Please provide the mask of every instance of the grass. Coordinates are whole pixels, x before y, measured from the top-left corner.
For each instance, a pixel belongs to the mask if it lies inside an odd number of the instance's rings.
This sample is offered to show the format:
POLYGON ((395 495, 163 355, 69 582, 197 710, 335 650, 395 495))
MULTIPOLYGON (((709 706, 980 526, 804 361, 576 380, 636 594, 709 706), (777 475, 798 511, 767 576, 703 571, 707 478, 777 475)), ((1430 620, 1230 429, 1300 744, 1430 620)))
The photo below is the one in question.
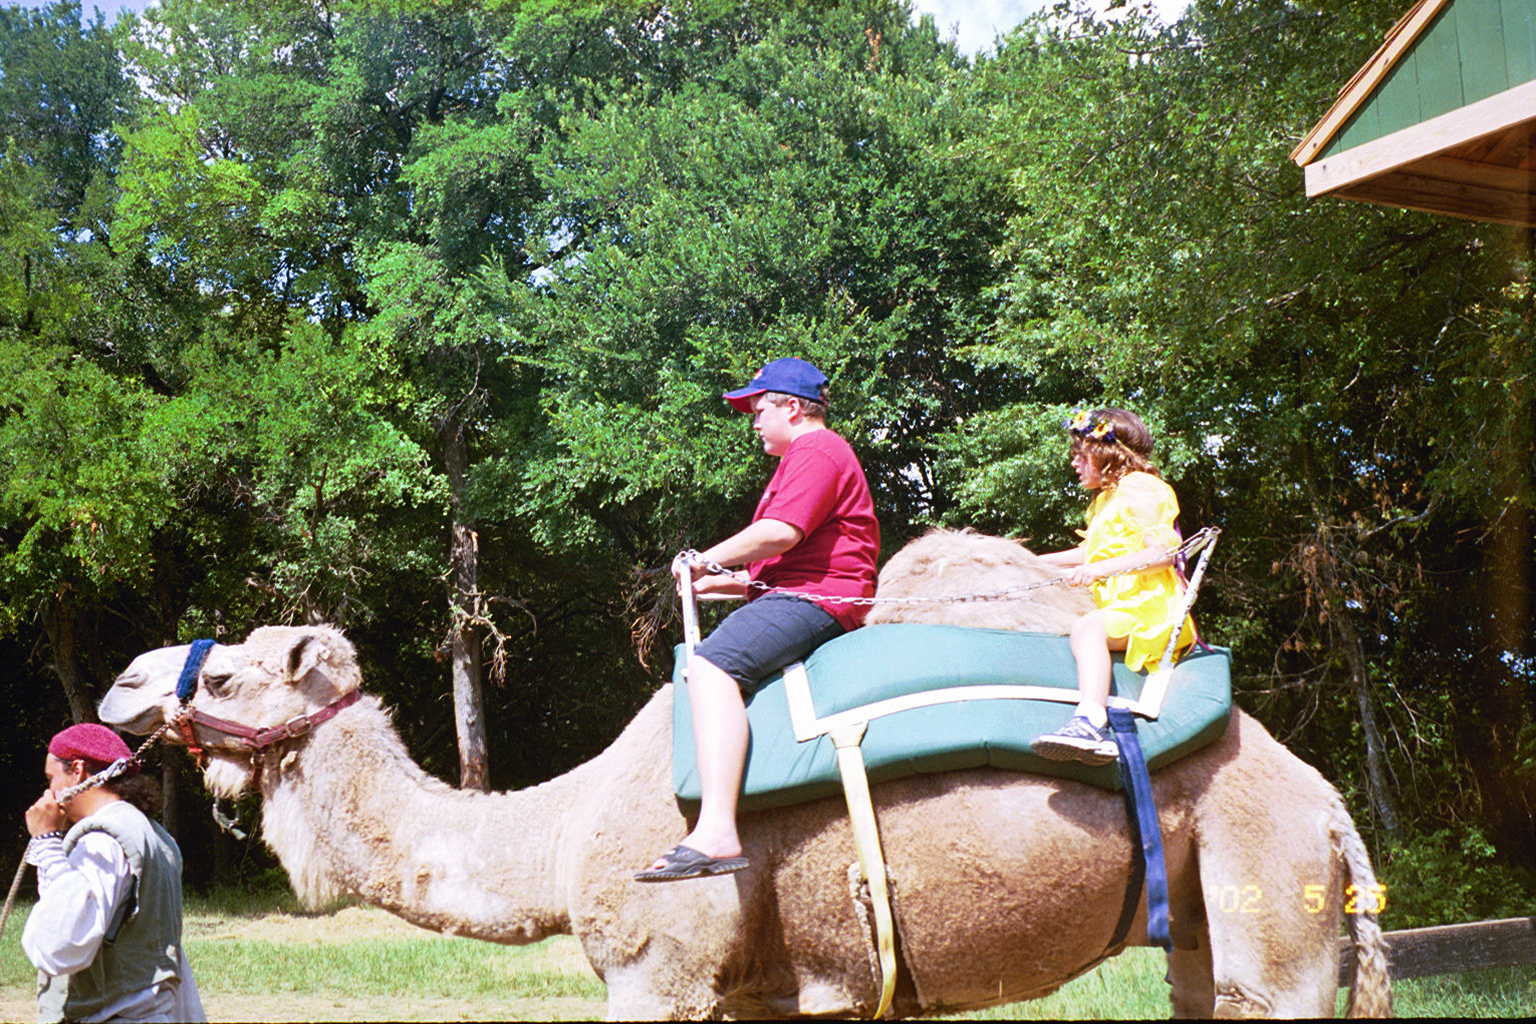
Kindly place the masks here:
POLYGON ((1172 1011, 1165 979, 1166 967, 1161 952, 1149 949, 1131 949, 1043 998, 959 1014, 957 1018, 980 1020, 1128 1019, 1167 1019, 1172 1011))
MULTIPOLYGON (((1164 1019, 1171 1011, 1162 953, 1149 949, 1132 949, 1042 999, 956 1015, 960 1019, 989 1020, 1105 1019, 1164 1019)), ((1536 1015, 1536 964, 1393 982, 1394 1008, 1398 1017, 1528 1018, 1536 1015)), ((1339 991, 1338 1012, 1342 1015, 1346 1002, 1346 991, 1339 991)))
MULTIPOLYGON (((187 948, 211 1016, 230 1020, 258 1013, 268 1019, 499 1019, 595 1018, 603 1015, 604 986, 592 975, 575 940, 563 936, 530 947, 504 947, 423 932, 376 910, 346 905, 319 913, 299 912, 291 894, 249 894, 235 890, 189 900, 186 916, 187 948)), ((1073 981, 1047 998, 956 1015, 968 1020, 1165 1018, 1170 1010, 1162 954, 1138 948, 1073 981)), ((1536 1014, 1536 965, 1397 982, 1394 988, 1398 1015, 1525 1018, 1536 1014)), ((19 937, 29 904, 18 905, 0 948, 1 1019, 25 1018, 34 974, 20 951, 19 937)))
MULTIPOLYGON (((565 937, 528 947, 508 947, 425 932, 371 908, 344 906, 321 913, 300 913, 290 894, 274 900, 228 892, 188 901, 183 924, 187 953, 211 1018, 238 1019, 257 1011, 272 1020, 336 1017, 498 1019, 514 1009, 520 1017, 567 1016, 601 1017, 606 990, 587 965, 576 941, 565 937), (551 1003, 552 1014, 541 1013, 539 1002, 551 1003)), ((20 949, 20 931, 31 904, 20 903, 0 947, 1 1019, 18 1019, 33 993, 34 972, 20 949)))
POLYGON ((1536 1015, 1536 964, 1517 967, 1498 968, 1395 982, 1394 987, 1395 1009, 1399 1016, 1434 1017, 1524 1018, 1536 1015))
POLYGON ((188 952, 203 991, 257 994, 266 991, 295 993, 318 992, 349 997, 398 996, 454 998, 485 997, 531 999, 556 998, 605 999, 605 987, 589 971, 585 978, 560 970, 563 950, 543 944, 526 949, 493 946, 473 940, 383 938, 322 945, 269 942, 188 942, 188 952))
POLYGON ((305 910, 292 890, 287 887, 285 878, 269 889, 256 889, 241 887, 216 887, 204 894, 187 893, 184 898, 184 911, 187 916, 239 918, 278 913, 298 916, 329 913, 346 906, 353 905, 353 901, 338 901, 335 905, 313 912, 305 910))

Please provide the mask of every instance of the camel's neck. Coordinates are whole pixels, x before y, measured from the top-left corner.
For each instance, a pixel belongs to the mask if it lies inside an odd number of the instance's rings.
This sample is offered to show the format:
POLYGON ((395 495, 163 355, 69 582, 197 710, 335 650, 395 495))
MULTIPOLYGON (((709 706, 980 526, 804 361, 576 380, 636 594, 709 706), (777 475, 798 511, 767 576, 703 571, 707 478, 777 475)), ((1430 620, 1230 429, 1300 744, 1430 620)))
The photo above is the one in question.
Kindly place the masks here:
POLYGON ((602 757, 543 785, 519 792, 492 794, 456 790, 425 774, 410 758, 377 701, 369 697, 316 730, 285 766, 271 765, 264 787, 263 828, 265 839, 281 859, 301 897, 314 904, 342 894, 355 895, 428 929, 506 943, 531 942, 569 929, 563 872, 565 837, 571 821, 594 795, 590 780, 602 757))

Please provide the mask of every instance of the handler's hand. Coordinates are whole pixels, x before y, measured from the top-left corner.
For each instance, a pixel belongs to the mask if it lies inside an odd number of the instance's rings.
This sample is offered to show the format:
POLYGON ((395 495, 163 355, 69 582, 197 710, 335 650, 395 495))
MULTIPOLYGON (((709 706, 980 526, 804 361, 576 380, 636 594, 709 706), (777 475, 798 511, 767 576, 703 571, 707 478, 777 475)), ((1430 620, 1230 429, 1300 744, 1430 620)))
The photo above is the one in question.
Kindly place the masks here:
POLYGON ((57 803, 51 790, 45 790, 42 796, 26 811, 25 818, 29 833, 34 836, 68 828, 69 820, 62 806, 57 803))

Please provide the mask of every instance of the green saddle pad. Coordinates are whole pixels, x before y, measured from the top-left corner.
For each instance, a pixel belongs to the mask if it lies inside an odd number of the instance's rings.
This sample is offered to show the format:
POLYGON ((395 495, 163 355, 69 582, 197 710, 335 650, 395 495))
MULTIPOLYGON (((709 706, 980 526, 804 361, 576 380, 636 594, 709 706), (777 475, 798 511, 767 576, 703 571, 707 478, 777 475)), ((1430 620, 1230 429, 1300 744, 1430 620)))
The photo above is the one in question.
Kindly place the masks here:
MULTIPOLYGON (((821 646, 805 660, 815 717, 822 718, 902 695, 957 686, 1030 685, 1076 691, 1075 663, 1065 636, 923 624, 883 624, 856 629, 821 646)), ((1030 741, 1065 724, 1076 702, 1015 699, 983 699, 918 707, 870 720, 861 747, 871 784, 923 773, 989 766, 1073 779, 1112 790, 1122 787, 1117 764, 1094 766, 1041 759, 1030 750, 1030 741)), ((740 803, 742 811, 780 806, 842 794, 833 743, 828 735, 798 743, 791 719, 790 698, 782 672, 769 679, 747 702, 751 739, 740 803)), ((1230 655, 1225 649, 1196 649, 1177 662, 1157 720, 1138 719, 1138 734, 1151 772, 1210 743, 1224 732, 1230 712, 1230 655)), ((684 652, 678 647, 674 675, 674 780, 676 796, 687 808, 700 799, 690 707, 683 675, 684 652)), ((1146 674, 1129 672, 1117 656, 1113 669, 1113 694, 1138 699, 1146 674)))

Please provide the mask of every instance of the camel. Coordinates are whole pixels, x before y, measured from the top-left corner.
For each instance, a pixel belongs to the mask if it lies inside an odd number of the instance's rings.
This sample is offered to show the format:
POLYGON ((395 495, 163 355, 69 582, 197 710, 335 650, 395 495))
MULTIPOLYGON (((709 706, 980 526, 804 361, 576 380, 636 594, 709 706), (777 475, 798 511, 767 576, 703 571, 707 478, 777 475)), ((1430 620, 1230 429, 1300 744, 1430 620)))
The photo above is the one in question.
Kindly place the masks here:
MULTIPOLYGON (((631 874, 688 831, 670 787, 672 685, 663 686, 603 754, 556 779, 523 791, 487 794, 453 789, 413 764, 379 699, 368 695, 268 750, 260 771, 239 739, 200 725, 196 735, 211 756, 204 775, 212 793, 229 797, 260 788, 263 835, 307 904, 352 895, 432 930, 513 945, 573 933, 606 986, 610 1019, 868 1015, 877 1004, 879 980, 845 807, 839 798, 744 814, 740 828, 750 867, 740 874, 661 885, 637 885, 631 874)), ((1344 914, 1346 886, 1368 893, 1375 880, 1363 845, 1335 789, 1236 709, 1221 740, 1158 773, 1153 782, 1165 839, 1174 948, 1168 957, 1172 1010, 1179 1016, 1331 1016, 1335 1009, 1341 918, 1347 918, 1358 964, 1351 1015, 1386 1015, 1391 1009, 1384 948, 1374 916, 1344 914)), ((1110 946, 1125 896, 1132 853, 1121 795, 1065 780, 985 769, 908 777, 873 788, 893 894, 901 967, 892 1015, 913 1017, 1044 996, 1123 948, 1110 946)), ((270 626, 210 651, 193 707, 231 721, 267 728, 311 714, 362 686, 354 648, 335 628, 270 626)), ((1013 541, 937 532, 888 566, 880 590, 900 593, 905 572, 954 594, 1054 573, 1013 541)), ((143 653, 116 681, 99 708, 104 722, 148 733, 177 712, 175 687, 188 647, 143 653)), ((1059 628, 1076 595, 1052 586, 1008 603, 1014 628, 1059 628)), ((1146 943, 1144 905, 1127 941, 1146 943)))

